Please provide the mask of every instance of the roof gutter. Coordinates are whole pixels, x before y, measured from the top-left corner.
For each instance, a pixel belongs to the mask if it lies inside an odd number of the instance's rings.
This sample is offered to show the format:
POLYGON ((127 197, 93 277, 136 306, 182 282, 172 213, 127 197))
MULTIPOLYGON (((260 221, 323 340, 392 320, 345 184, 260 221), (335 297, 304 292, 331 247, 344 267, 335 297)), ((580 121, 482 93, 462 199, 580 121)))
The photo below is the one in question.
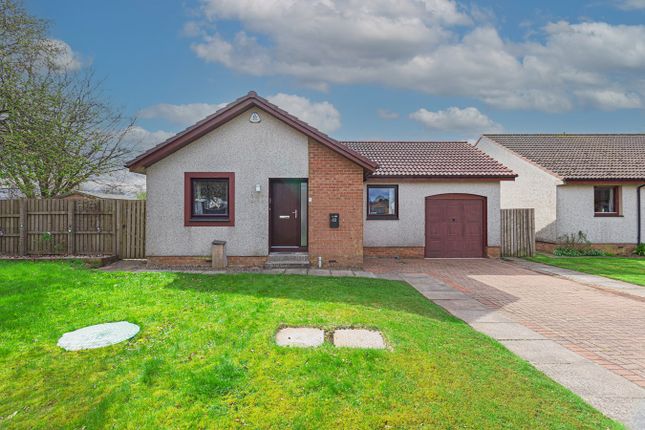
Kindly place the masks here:
POLYGON ((637 187, 637 241, 637 245, 643 243, 641 235, 642 227, 641 201, 641 191, 644 186, 645 188, 645 184, 643 184, 637 187))

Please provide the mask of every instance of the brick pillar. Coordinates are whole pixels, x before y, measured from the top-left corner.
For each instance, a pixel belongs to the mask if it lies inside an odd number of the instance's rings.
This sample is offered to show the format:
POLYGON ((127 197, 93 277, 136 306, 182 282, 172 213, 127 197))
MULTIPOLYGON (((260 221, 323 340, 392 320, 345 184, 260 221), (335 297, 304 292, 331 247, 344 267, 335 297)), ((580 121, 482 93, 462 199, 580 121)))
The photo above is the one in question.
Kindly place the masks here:
POLYGON ((319 143, 309 140, 309 166, 308 185, 310 201, 309 206, 309 228, 308 249, 312 265, 317 265, 317 257, 322 256, 324 267, 363 267, 363 168, 319 143), (329 228, 329 213, 340 213, 340 228, 329 228))

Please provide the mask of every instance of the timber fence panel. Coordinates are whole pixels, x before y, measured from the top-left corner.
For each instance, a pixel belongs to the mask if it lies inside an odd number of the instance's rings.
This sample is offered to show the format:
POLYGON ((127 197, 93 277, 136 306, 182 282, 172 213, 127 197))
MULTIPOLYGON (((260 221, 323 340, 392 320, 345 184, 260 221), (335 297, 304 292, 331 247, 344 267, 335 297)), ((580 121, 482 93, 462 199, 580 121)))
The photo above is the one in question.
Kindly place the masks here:
POLYGON ((115 255, 121 258, 145 258, 145 201, 101 199, 90 200, 42 199, 14 199, 12 200, 0 200, 0 255, 16 256, 23 255, 115 255))
POLYGON ((535 253, 535 232, 534 209, 529 208, 525 209, 501 209, 501 241, 502 245, 501 250, 502 256, 507 257, 518 257, 533 256, 535 253))

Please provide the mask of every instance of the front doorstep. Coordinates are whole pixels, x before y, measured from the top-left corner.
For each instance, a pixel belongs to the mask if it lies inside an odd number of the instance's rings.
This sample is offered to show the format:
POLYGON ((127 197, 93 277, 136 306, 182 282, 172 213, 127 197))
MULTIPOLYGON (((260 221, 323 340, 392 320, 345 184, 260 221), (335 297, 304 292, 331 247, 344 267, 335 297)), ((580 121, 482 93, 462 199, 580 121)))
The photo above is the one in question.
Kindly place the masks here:
POLYGON ((267 258, 265 265, 265 268, 270 269, 306 269, 310 267, 309 260, 309 254, 305 252, 271 252, 267 258))

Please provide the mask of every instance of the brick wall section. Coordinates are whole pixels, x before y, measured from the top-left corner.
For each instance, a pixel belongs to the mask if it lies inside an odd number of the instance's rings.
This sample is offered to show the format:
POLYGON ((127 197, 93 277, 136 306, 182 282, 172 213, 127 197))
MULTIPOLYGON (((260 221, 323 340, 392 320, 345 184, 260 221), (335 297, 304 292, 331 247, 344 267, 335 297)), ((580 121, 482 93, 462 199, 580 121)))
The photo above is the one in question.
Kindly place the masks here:
POLYGON ((364 255, 367 257, 392 257, 407 258, 424 258, 425 248, 423 247, 364 247, 364 255))
POLYGON ((363 263, 363 168, 316 142, 309 140, 309 174, 308 183, 310 200, 309 207, 309 228, 308 249, 312 265, 316 266, 318 257, 322 256, 324 267, 362 267, 363 263), (329 213, 340 213, 340 227, 336 229, 329 227, 329 213))
MULTIPOLYGON (((424 258, 425 254, 425 247, 364 247, 364 257, 391 258, 424 258)), ((500 258, 500 247, 486 247, 486 256, 490 258, 500 258)))

